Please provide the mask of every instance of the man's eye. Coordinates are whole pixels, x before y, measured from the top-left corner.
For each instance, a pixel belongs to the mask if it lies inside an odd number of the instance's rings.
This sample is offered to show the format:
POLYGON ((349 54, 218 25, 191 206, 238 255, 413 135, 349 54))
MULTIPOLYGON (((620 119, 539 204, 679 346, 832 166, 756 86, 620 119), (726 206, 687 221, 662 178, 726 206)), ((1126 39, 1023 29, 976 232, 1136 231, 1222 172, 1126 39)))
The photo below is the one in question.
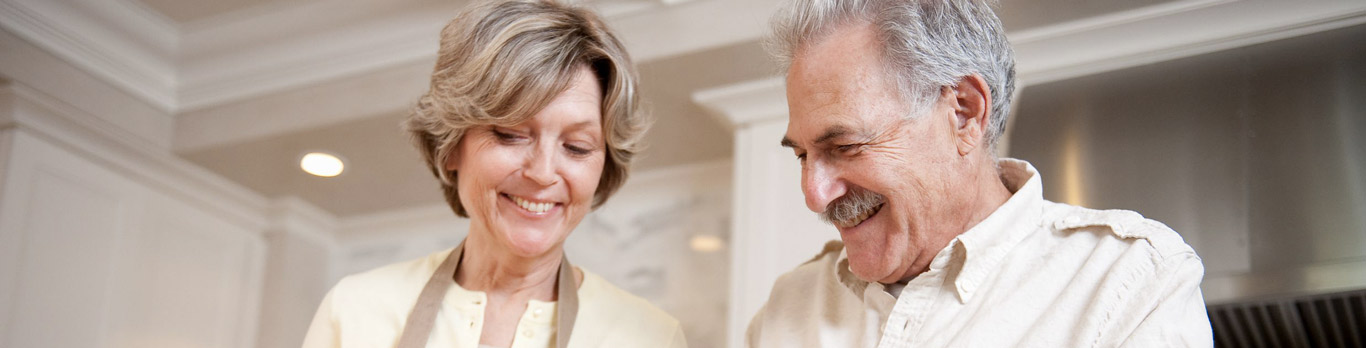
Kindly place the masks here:
POLYGON ((862 144, 850 144, 848 145, 841 145, 836 147, 835 151, 840 154, 847 155, 854 154, 858 152, 862 149, 862 144))

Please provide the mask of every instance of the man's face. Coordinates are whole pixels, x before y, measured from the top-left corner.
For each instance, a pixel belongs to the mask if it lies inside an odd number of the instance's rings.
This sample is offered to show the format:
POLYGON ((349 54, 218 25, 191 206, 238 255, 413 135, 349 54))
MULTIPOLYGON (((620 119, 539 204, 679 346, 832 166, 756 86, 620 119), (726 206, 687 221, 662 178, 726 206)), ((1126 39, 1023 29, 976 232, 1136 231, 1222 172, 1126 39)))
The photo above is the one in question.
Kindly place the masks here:
POLYGON ((942 101, 915 111, 898 96, 895 80, 881 68, 874 29, 867 25, 847 25, 796 54, 786 80, 790 117, 784 145, 792 148, 802 164, 802 188, 808 208, 836 226, 846 246, 852 272, 863 280, 890 283, 918 274, 951 236, 963 231, 965 226, 952 226, 952 187, 960 183, 958 153, 953 140, 953 107, 942 101))

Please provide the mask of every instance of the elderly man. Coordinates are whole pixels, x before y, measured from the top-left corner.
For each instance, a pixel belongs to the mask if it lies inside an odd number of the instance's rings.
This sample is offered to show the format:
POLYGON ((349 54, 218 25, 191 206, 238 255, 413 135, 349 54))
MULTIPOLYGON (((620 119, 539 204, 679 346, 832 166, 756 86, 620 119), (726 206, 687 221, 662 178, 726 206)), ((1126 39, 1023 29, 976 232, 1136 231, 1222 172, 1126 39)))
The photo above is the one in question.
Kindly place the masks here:
POLYGON ((746 338, 750 347, 1160 347, 1213 345, 1200 287, 1203 271, 1201 260, 1176 232, 1132 211, 1087 209, 1043 200, 1040 176, 1027 161, 995 158, 993 149, 1005 126, 1013 87, 1013 55, 999 20, 986 2, 969 0, 797 0, 775 18, 772 45, 786 68, 790 120, 782 145, 791 148, 802 165, 802 187, 807 206, 837 228, 842 239, 777 281, 766 304, 751 322, 746 338))

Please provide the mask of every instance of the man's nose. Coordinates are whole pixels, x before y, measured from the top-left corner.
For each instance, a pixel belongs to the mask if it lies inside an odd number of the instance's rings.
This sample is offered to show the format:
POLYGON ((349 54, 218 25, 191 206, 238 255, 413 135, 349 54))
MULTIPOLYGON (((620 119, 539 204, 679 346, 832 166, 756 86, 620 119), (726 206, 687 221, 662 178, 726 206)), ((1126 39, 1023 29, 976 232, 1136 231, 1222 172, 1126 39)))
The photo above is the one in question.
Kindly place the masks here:
POLYGON ((550 146, 538 145, 532 151, 529 155, 528 161, 523 171, 523 176, 542 186, 549 186, 557 183, 556 163, 555 152, 550 146))
POLYGON ((813 163, 806 166, 803 170, 802 187, 808 209, 817 213, 823 213, 832 201, 846 194, 846 187, 833 168, 813 163))

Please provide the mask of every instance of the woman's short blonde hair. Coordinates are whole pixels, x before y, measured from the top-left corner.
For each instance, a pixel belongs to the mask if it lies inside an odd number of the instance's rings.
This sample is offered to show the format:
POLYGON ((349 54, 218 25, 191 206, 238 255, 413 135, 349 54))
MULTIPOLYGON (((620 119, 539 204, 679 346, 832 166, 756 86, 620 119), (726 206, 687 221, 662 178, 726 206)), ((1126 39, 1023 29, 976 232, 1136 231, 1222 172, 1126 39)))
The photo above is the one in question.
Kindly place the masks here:
POLYGON ((478 126, 511 126, 529 119, 569 86, 577 67, 586 65, 593 71, 603 89, 601 113, 607 154, 592 206, 599 207, 626 181, 631 160, 640 149, 640 139, 650 123, 638 109, 637 75, 625 49, 600 18, 589 10, 549 0, 514 0, 482 3, 463 11, 442 30, 439 53, 428 92, 422 96, 404 125, 429 168, 440 181, 446 200, 458 216, 469 217, 458 196, 455 171, 445 171, 445 164, 467 129, 478 126))

